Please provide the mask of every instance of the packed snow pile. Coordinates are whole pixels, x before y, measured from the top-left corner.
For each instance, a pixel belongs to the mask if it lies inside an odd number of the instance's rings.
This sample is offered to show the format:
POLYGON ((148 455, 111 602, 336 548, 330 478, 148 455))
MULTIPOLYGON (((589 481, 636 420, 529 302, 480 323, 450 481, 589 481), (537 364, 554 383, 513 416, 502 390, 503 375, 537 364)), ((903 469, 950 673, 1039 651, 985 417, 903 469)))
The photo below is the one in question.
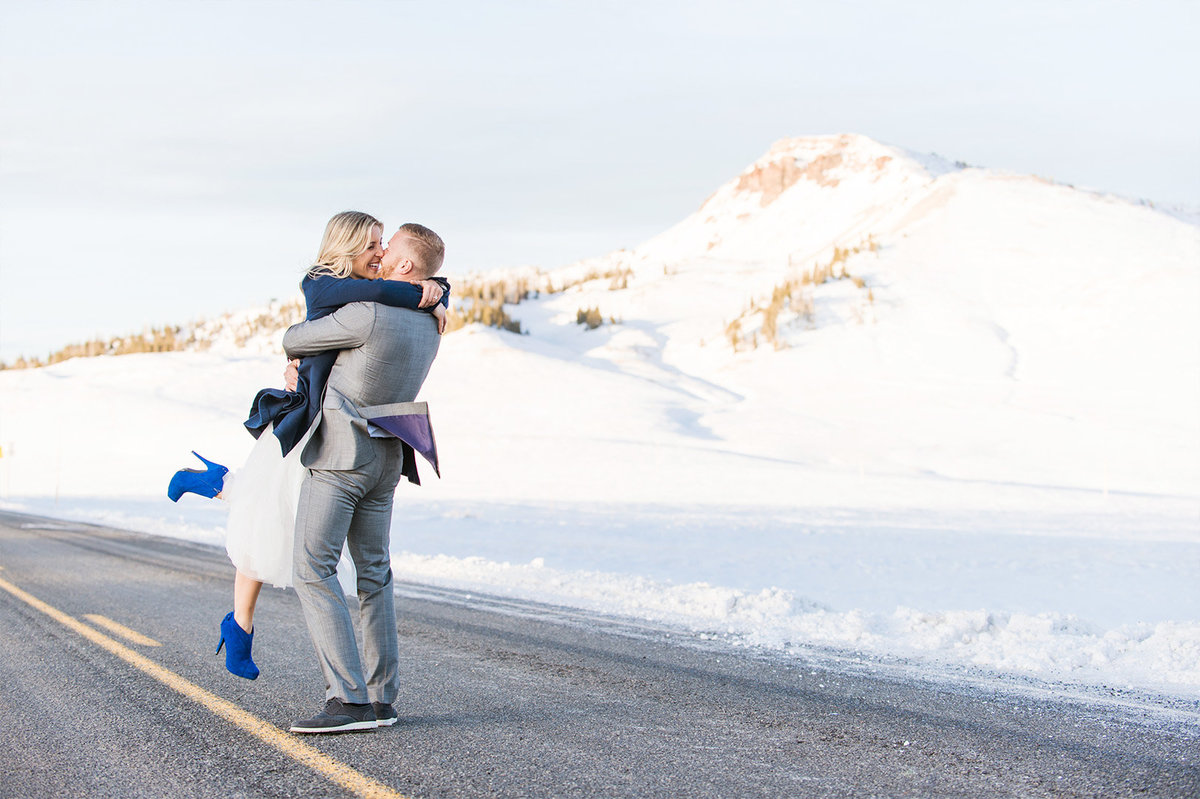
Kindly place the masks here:
MULTIPOLYGON (((444 479, 399 491, 393 544, 396 570, 406 579, 538 599, 673 623, 787 651, 815 644, 1200 696, 1200 590, 1200 270, 1200 228, 1184 219, 1114 197, 911 153, 856 135, 786 139, 714 193, 695 214, 642 245, 543 273, 449 277, 459 286, 504 282, 533 288, 503 307, 524 334, 473 324, 448 335, 424 391, 438 436, 444 479)), ((175 507, 162 497, 170 472, 187 464, 189 449, 236 466, 252 443, 240 426, 255 390, 280 382, 279 334, 259 310, 237 314, 254 336, 223 335, 204 351, 80 359, 37 370, 0 372, 0 496, 19 507, 219 542, 221 510, 189 497, 175 507)))

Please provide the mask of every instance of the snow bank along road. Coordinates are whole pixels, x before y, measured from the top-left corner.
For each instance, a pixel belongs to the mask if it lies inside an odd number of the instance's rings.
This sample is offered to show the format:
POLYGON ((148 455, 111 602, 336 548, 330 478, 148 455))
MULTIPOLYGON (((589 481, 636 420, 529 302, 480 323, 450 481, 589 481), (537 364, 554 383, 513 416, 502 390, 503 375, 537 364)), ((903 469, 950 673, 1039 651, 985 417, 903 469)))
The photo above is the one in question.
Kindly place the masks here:
POLYGON ((670 634, 511 602, 474 601, 403 585, 399 605, 403 677, 399 725, 369 733, 300 739, 281 730, 320 707, 322 684, 293 593, 266 590, 256 620, 256 658, 264 674, 253 684, 228 675, 213 653, 218 622, 229 605, 232 571, 221 552, 208 547, 75 523, 0 512, 0 696, 6 745, 0 748, 0 793, 4 796, 613 796, 1195 796, 1200 794, 1200 714, 1097 705, 992 688, 937 685, 780 656, 758 657, 670 634))

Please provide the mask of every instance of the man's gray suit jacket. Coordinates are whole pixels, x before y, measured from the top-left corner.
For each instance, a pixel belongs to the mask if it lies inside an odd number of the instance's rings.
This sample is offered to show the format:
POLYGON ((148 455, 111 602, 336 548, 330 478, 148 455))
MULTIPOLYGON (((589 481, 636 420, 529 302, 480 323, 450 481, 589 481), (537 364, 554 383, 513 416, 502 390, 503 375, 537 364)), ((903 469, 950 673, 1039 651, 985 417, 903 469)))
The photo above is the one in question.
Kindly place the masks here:
POLYGON ((359 468, 374 459, 377 448, 371 446, 368 422, 359 411, 364 407, 414 401, 428 373, 440 343, 436 319, 427 312, 361 302, 346 305, 329 316, 292 326, 284 335, 283 346, 289 357, 304 357, 330 350, 341 350, 329 378, 316 428, 301 455, 302 465, 312 469, 341 471, 359 468))

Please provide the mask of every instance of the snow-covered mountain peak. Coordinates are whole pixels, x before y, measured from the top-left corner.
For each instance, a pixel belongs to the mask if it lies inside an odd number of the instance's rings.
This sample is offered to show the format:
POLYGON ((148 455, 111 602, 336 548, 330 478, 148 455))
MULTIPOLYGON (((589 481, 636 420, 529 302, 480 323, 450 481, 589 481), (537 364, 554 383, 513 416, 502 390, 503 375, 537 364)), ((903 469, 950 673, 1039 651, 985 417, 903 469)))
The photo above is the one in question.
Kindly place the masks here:
POLYGON ((697 212, 638 249, 637 254, 651 261, 687 260, 699 257, 770 262, 804 260, 822 256, 833 246, 852 246, 875 230, 883 218, 943 175, 959 168, 935 156, 919 156, 860 135, 843 134, 780 139, 739 175, 723 185, 705 201, 697 212))
POLYGON ((754 195, 761 207, 768 206, 799 181, 810 181, 824 188, 836 188, 842 181, 862 177, 877 181, 885 171, 931 176, 922 163, 902 151, 856 133, 838 135, 786 138, 775 142, 767 152, 702 206, 701 211, 710 210, 722 199, 737 195, 754 195))

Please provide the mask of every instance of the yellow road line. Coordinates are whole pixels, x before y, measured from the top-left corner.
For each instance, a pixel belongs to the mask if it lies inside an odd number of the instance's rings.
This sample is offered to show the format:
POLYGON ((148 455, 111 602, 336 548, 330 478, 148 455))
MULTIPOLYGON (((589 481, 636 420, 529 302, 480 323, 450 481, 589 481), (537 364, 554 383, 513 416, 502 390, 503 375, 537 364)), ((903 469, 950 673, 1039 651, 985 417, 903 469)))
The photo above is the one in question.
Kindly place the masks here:
POLYGON ((105 628, 125 638, 133 643, 144 646, 157 647, 162 645, 157 641, 99 614, 85 614, 85 618, 94 624, 105 628))
POLYGON ((0 588, 125 661, 169 688, 194 701, 255 737, 356 795, 368 799, 406 799, 403 795, 339 762, 232 703, 213 694, 96 630, 44 602, 0 577, 0 588))

